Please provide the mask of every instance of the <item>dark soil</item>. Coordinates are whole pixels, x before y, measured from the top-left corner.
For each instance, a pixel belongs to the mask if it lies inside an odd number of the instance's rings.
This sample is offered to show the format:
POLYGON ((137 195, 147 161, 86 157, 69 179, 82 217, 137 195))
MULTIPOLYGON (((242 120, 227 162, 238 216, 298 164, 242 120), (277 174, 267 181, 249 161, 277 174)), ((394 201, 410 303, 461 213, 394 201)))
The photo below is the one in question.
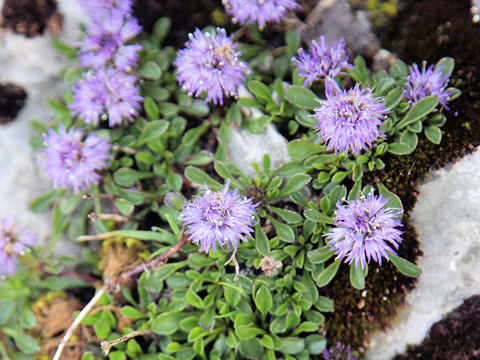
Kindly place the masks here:
POLYGON ((10 29, 16 33, 31 37, 37 36, 43 34, 44 30, 48 28, 55 33, 61 29, 62 25, 62 15, 57 10, 57 4, 55 0, 5 0, 2 10, 2 17, 1 26, 10 29))
POLYGON ((0 124, 5 124, 13 121, 16 117, 18 113, 23 107, 27 98, 27 94, 23 88, 14 84, 10 83, 0 84, 0 124))
POLYGON ((395 360, 411 360, 418 359, 441 360, 445 359, 452 360, 467 360, 480 359, 480 295, 476 295, 464 301, 464 303, 450 313, 440 321, 433 325, 424 341, 419 345, 410 347, 405 354, 397 355, 395 360))
MULTIPOLYGON (((430 171, 437 169, 470 153, 480 144, 480 117, 478 112, 480 107, 480 86, 476 79, 480 65, 480 48, 474 40, 480 38, 480 24, 473 24, 470 12, 470 0, 432 0, 416 1, 411 0, 393 21, 383 37, 383 46, 396 54, 408 64, 425 60, 429 63, 433 63, 446 56, 454 57, 456 64, 451 83, 462 90, 462 96, 451 103, 451 111, 445 111, 447 122, 442 129, 443 137, 440 145, 434 145, 422 136, 419 141, 418 148, 412 155, 406 156, 387 155, 383 160, 386 164, 385 169, 368 174, 367 183, 383 182, 387 187, 401 197, 405 210, 404 222, 405 228, 404 239, 399 254, 413 262, 419 254, 417 238, 414 230, 409 221, 409 213, 414 207, 417 197, 417 184, 429 176, 430 171)), ((327 289, 326 295, 335 299, 335 312, 327 316, 326 327, 329 343, 342 342, 360 350, 364 347, 368 332, 373 329, 386 326, 395 314, 395 308, 402 303, 408 290, 414 286, 415 280, 401 275, 389 263, 377 271, 372 265, 367 280, 365 297, 362 297, 362 292, 354 289, 349 285, 349 274, 346 266, 327 289)), ((452 344, 439 339, 438 350, 452 344)), ((470 351, 478 347, 478 343, 470 342, 470 351)), ((477 333, 480 329, 480 321, 476 320, 475 329, 477 333)), ((447 356, 440 359, 453 359, 447 356)), ((423 359, 432 359, 426 355, 423 359)), ((466 359, 464 356, 455 359, 466 359)))

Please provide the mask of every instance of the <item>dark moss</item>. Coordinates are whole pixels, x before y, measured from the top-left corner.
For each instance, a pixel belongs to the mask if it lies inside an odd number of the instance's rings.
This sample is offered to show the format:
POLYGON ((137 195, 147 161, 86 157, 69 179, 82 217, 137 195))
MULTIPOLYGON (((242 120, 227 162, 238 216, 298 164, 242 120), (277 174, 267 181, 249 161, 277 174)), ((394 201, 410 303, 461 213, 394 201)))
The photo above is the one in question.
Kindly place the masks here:
POLYGON ((424 341, 420 345, 414 346, 409 348, 406 353, 395 356, 396 360, 424 359, 437 360, 445 359, 456 360, 480 359, 480 295, 476 295, 464 301, 464 303, 450 313, 440 321, 433 325, 424 341))
POLYGON ((57 11, 57 4, 55 0, 5 0, 2 10, 2 27, 8 28, 17 33, 30 37, 41 35, 47 27, 56 32, 61 29, 63 17, 57 11))
MULTIPOLYGON (((400 255, 414 262, 419 253, 415 231, 409 221, 409 213, 415 205, 418 183, 428 177, 430 172, 460 158, 473 151, 480 143, 480 119, 478 113, 480 102, 478 95, 480 90, 477 80, 477 69, 480 69, 480 49, 474 40, 480 37, 480 25, 471 22, 470 0, 453 1, 449 0, 427 1, 410 1, 393 21, 383 39, 383 46, 395 53, 407 63, 427 61, 433 63, 446 56, 454 57, 456 64, 451 82, 462 90, 462 96, 451 103, 451 110, 445 112, 448 120, 443 129, 443 137, 440 145, 434 145, 422 137, 414 154, 407 156, 399 156, 387 155, 384 159, 386 165, 384 170, 367 174, 367 183, 382 182, 391 190, 401 197, 405 210, 404 224, 406 229, 400 255)), ((360 350, 366 346, 367 335, 372 329, 385 327, 394 318, 397 307, 403 303, 407 291, 414 286, 414 280, 400 274, 389 264, 378 269, 372 265, 367 280, 365 297, 349 285, 348 267, 344 266, 334 282, 327 287, 326 295, 335 299, 335 312, 327 316, 326 327, 328 338, 331 344, 340 341, 360 350)))
POLYGON ((10 83, 6 83, 4 84, 0 84, 0 124, 4 124, 13 121, 16 117, 18 113, 23 107, 27 98, 27 94, 25 90, 21 87, 17 85, 10 83))

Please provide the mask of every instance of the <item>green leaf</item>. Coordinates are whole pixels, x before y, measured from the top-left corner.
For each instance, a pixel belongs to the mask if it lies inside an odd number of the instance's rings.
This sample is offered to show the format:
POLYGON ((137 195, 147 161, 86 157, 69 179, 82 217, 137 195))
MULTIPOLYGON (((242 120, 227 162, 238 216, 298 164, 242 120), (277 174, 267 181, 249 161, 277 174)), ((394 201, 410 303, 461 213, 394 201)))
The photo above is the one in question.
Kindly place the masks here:
POLYGON ((235 332, 240 340, 248 340, 260 334, 264 333, 264 330, 254 327, 250 325, 242 325, 235 328, 235 332))
POLYGON ((47 208, 53 204, 57 196, 57 190, 52 190, 37 197, 30 202, 29 207, 33 212, 38 213, 43 211, 47 208))
POLYGON ((293 211, 285 209, 278 208, 273 206, 268 207, 276 214, 289 224, 297 224, 303 221, 303 217, 299 214, 293 211))
POLYGON ((279 351, 285 354, 290 354, 292 355, 297 354, 302 351, 305 347, 305 340, 299 337, 286 337, 281 339, 282 343, 282 345, 279 351))
POLYGON ((158 316, 153 320, 152 325, 152 330, 156 333, 160 335, 170 335, 174 333, 179 329, 180 323, 184 318, 188 317, 188 314, 184 313, 184 314, 177 312, 166 312, 168 313, 163 313, 158 316))
POLYGON ((39 345, 35 339, 30 336, 26 334, 19 334, 14 336, 14 340, 17 345, 24 353, 28 354, 32 354, 40 351, 41 349, 39 345))
POLYGON ((292 56, 296 54, 301 44, 301 40, 299 31, 295 28, 288 30, 285 35, 285 40, 287 48, 287 51, 290 56, 292 56))
POLYGON ((402 143, 408 146, 410 150, 410 154, 411 153, 416 149, 418 142, 418 137, 415 133, 408 130, 405 130, 402 134, 400 138, 401 143, 402 143))
POLYGON ((152 98, 147 96, 144 100, 143 106, 145 110, 145 111, 150 119, 155 120, 159 118, 159 111, 158 107, 156 103, 152 98))
POLYGON ((445 57, 441 59, 440 59, 435 66, 435 69, 441 68, 441 71, 442 75, 450 75, 453 71, 455 65, 455 61, 453 58, 449 57, 445 57))
POLYGON ((296 335, 303 332, 316 332, 319 328, 320 327, 316 324, 310 321, 306 321, 306 322, 301 323, 292 335, 296 335))
POLYGON ((264 84, 261 82, 257 80, 252 80, 247 83, 247 87, 250 92, 255 95, 256 98, 260 100, 264 103, 266 103, 272 100, 271 96, 271 92, 269 88, 264 84))
POLYGON ((295 120, 301 125, 308 128, 314 128, 317 124, 318 123, 314 116, 305 110, 302 109, 298 109, 295 113, 295 120))
POLYGON ((34 314, 30 309, 26 308, 24 308, 20 316, 20 324, 23 328, 27 329, 31 329, 35 327, 36 325, 36 319, 34 314))
POLYGON ((347 71, 352 77, 355 81, 359 82, 363 82, 367 80, 368 78, 368 72, 366 66, 365 60, 361 56, 357 56, 354 61, 355 68, 353 69, 347 69, 347 71))
POLYGON ((424 131, 426 136, 429 140, 430 141, 435 144, 440 144, 442 137, 442 133, 439 127, 431 125, 428 126, 424 128, 426 129, 424 131))
POLYGON ((273 299, 271 294, 269 290, 266 286, 262 285, 256 293, 254 299, 255 304, 258 310, 264 315, 269 311, 270 311, 273 305, 273 299))
POLYGON ((225 299, 230 306, 235 307, 237 306, 240 300, 241 296, 241 292, 231 287, 224 287, 224 293, 225 299))
POLYGON ((212 178, 206 173, 204 171, 197 168, 193 166, 188 166, 185 170, 185 175, 187 179, 194 183, 201 185, 205 185, 215 190, 219 190, 222 186, 222 185, 212 178))
POLYGON ((309 175, 303 174, 297 174, 290 178, 285 186, 281 189, 279 194, 276 196, 279 198, 286 196, 292 193, 301 189, 305 186, 310 182, 311 178, 309 175))
POLYGON ((321 145, 316 144, 309 141, 303 140, 293 140, 288 145, 288 152, 292 159, 297 160, 301 160, 306 158, 312 155, 322 152, 325 148, 321 145))
POLYGON ((144 172, 135 170, 128 168, 124 167, 117 170, 113 175, 115 182, 119 185, 129 187, 133 185, 138 181, 143 179, 150 178, 156 176, 150 172, 144 172))
POLYGON ((270 244, 268 239, 262 227, 258 224, 256 225, 255 226, 255 243, 256 247, 260 254, 266 256, 269 254, 270 250, 270 244))
POLYGON ((247 340, 242 341, 239 346, 238 348, 241 355, 244 358, 262 359, 264 354, 264 350, 261 344, 260 343, 259 339, 254 337, 254 338, 247 340))
POLYGON ((310 335, 305 339, 306 347, 310 354, 313 355, 317 355, 321 354, 324 350, 326 346, 327 342, 325 337, 324 336, 313 334, 315 335, 310 335))
POLYGON ((281 176, 291 177, 299 173, 303 173, 305 172, 305 168, 303 165, 303 161, 291 161, 283 165, 278 168, 276 173, 281 176))
POLYGON ((144 78, 152 80, 159 80, 161 77, 162 73, 160 68, 156 63, 152 61, 147 61, 139 70, 139 72, 144 78))
POLYGON ((325 246, 319 249, 314 250, 310 250, 307 254, 307 256, 312 264, 320 264, 325 262, 329 259, 334 255, 334 251, 327 245, 325 245, 325 246))
POLYGON ((401 200, 397 195, 392 192, 389 191, 382 183, 378 183, 377 185, 378 193, 383 196, 384 199, 390 198, 386 206, 394 209, 398 209, 402 215, 403 211, 403 206, 401 200))
POLYGON ((148 142, 154 139, 159 137, 165 133, 169 126, 169 123, 165 120, 156 120, 148 123, 143 129, 135 144, 135 146, 139 147, 148 142))
POLYGON ((411 150, 409 146, 405 144, 401 143, 392 143, 388 145, 388 152, 389 152, 396 155, 406 155, 411 153, 411 150))
POLYGON ((427 115, 432 111, 433 111, 438 104, 438 100, 436 96, 430 96, 424 98, 413 105, 404 117, 395 126, 396 130, 399 130, 413 123, 418 120, 423 118, 427 115))
POLYGON ((111 326, 109 321, 101 318, 100 318, 95 321, 94 325, 94 329, 97 336, 101 339, 106 339, 109 335, 111 332, 111 326))
POLYGON ((397 105, 402 100, 404 92, 402 88, 396 88, 392 90, 385 96, 385 106, 387 109, 391 109, 397 105))
POLYGON ((114 201, 115 206, 122 215, 126 216, 130 215, 133 211, 134 209, 134 205, 131 203, 125 200, 117 198, 114 201))
POLYGON ((321 224, 328 223, 333 223, 333 221, 331 217, 321 212, 317 211, 313 209, 306 209, 304 212, 305 217, 310 220, 321 223, 321 224))
POLYGON ((158 47, 161 44, 168 34, 170 30, 171 26, 171 22, 170 18, 166 17, 163 17, 156 21, 156 22, 153 29, 153 36, 158 47))
POLYGON ((365 272, 360 266, 357 268, 354 263, 353 261, 350 265, 350 281, 353 287, 359 290, 363 290, 365 287, 365 272))
POLYGON ((403 274, 410 277, 418 277, 422 272, 422 270, 420 269, 414 264, 405 259, 402 258, 392 253, 387 251, 388 256, 390 260, 399 271, 403 274))
POLYGON ((169 186, 174 190, 176 191, 180 191, 181 188, 183 183, 183 180, 181 175, 172 171, 170 172, 169 172, 166 178, 166 181, 169 186))
POLYGON ((203 309, 206 307, 205 306, 204 302, 200 296, 193 291, 192 290, 188 290, 185 298, 188 303, 189 304, 194 307, 199 309, 203 309))
POLYGON ((267 216, 267 217, 273 225, 279 238, 284 241, 287 242, 294 242, 295 240, 295 236, 294 232, 291 227, 277 220, 270 216, 267 216))
POLYGON ((311 110, 321 105, 318 100, 318 96, 310 90, 298 85, 289 85, 286 90, 285 97, 294 104, 299 107, 311 110))
POLYGON ((317 279, 317 286, 320 287, 326 286, 335 276, 338 270, 341 262, 336 260, 321 272, 317 279))
POLYGON ((148 318, 148 315, 144 314, 137 309, 131 306, 125 306, 121 309, 121 313, 127 317, 135 319, 148 318))
POLYGON ((329 312, 333 311, 334 306, 334 302, 330 299, 324 296, 319 296, 318 300, 315 305, 319 310, 325 312, 329 312))

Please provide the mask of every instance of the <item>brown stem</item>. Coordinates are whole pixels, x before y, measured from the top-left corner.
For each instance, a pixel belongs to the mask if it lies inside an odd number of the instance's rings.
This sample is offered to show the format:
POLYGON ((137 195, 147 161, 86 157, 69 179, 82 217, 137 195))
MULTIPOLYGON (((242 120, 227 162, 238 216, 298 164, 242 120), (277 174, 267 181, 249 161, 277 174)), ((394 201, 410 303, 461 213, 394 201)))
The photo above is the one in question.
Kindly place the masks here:
POLYGON ((152 330, 150 329, 146 329, 144 330, 138 330, 121 337, 111 342, 103 341, 100 345, 106 356, 110 353, 110 348, 118 344, 128 340, 134 337, 147 334, 152 332, 152 330))
POLYGON ((100 214, 91 212, 93 213, 88 214, 88 218, 93 222, 94 222, 98 220, 112 220, 116 222, 126 222, 132 220, 128 217, 126 217, 122 215, 116 214, 104 214, 100 213, 100 214))
POLYGON ((60 343, 54 356, 53 360, 60 360, 61 355, 66 344, 77 328, 88 313, 98 301, 103 294, 107 292, 108 288, 108 285, 104 285, 90 301, 82 310, 75 319, 66 332, 60 343))
MULTIPOLYGON (((151 268, 165 261, 180 250, 189 240, 188 236, 184 236, 176 245, 161 255, 154 259, 144 264, 138 266, 133 269, 122 274, 122 278, 123 277, 133 278, 142 273, 146 270, 151 268)), ((181 235, 184 233, 182 229, 181 235)))
POLYGON ((132 154, 132 155, 137 153, 138 152, 134 149, 129 147, 118 145, 120 144, 114 144, 113 146, 113 150, 117 151, 121 151, 128 154, 132 154))
POLYGON ((89 235, 81 236, 76 239, 76 241, 89 241, 104 240, 115 237, 117 235, 116 234, 112 232, 108 232, 106 233, 99 234, 93 235, 89 235))
POLYGON ((101 199, 115 199, 115 196, 111 194, 84 194, 82 197, 84 200, 96 198, 101 199))

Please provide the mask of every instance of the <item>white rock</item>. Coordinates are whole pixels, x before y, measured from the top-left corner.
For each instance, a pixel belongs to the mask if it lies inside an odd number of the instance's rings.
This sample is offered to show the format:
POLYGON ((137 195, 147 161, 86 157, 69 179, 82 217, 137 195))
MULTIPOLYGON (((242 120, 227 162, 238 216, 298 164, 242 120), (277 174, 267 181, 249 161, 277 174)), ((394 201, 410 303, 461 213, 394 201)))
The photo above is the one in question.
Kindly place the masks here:
POLYGON ((432 173, 429 181, 421 185, 417 202, 411 216, 412 223, 416 228, 423 256, 419 258, 418 265, 423 271, 418 280, 416 288, 407 296, 406 305, 398 314, 398 321, 385 332, 379 332, 372 335, 366 359, 373 360, 391 359, 395 354, 405 352, 407 344, 419 344, 427 334, 431 326, 462 303, 464 299, 479 293, 480 281, 480 150, 461 160, 455 164, 432 173))
POLYGON ((254 134, 244 129, 230 127, 230 140, 227 144, 227 149, 229 160, 236 165, 245 173, 252 178, 255 174, 254 168, 249 164, 254 163, 261 164, 263 156, 268 153, 271 159, 271 170, 276 169, 285 163, 291 160, 288 154, 288 142, 276 129, 272 123, 267 125, 265 133, 261 134, 254 134))
MULTIPOLYGON (((23 87, 27 93, 26 105, 20 112, 12 123, 0 126, 0 205, 0 213, 11 213, 17 216, 20 223, 39 235, 44 242, 51 232, 51 214, 47 212, 42 214, 34 214, 29 210, 28 205, 31 200, 51 188, 50 184, 39 161, 41 155, 32 150, 29 144, 29 138, 33 131, 30 126, 30 120, 37 119, 46 122, 51 120, 52 114, 44 102, 49 98, 62 98, 65 88, 64 80, 59 76, 59 71, 68 64, 61 54, 51 47, 52 37, 48 31, 41 36, 29 38, 3 30, 0 34, 0 82, 12 82, 23 87)), ((70 0, 59 0, 59 9, 64 15, 64 27, 59 36, 62 41, 69 43, 76 39, 80 33, 78 29, 78 23, 87 19, 76 1, 70 0)), ((62 247, 62 253, 69 253, 75 250, 66 242, 62 247)), ((0 0, 0 8, 4 2, 0 0)))

